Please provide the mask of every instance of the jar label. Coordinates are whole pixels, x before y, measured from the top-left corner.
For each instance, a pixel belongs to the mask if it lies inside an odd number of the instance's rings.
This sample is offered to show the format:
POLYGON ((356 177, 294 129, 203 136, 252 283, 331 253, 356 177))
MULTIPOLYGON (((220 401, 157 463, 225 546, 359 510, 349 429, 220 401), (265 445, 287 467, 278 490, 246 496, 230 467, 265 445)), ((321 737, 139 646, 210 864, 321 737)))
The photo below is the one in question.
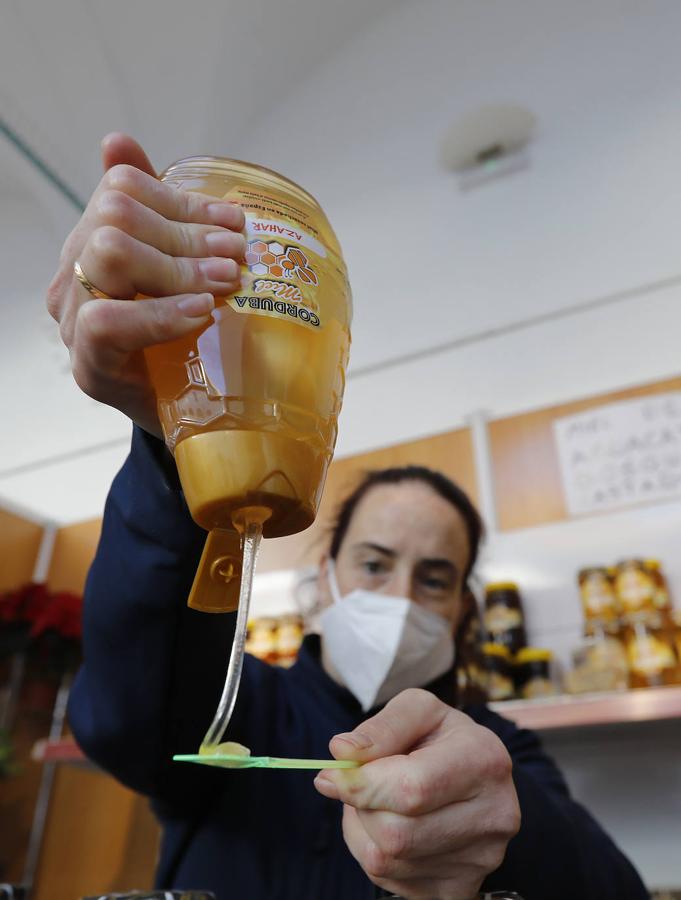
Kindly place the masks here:
POLYGON ((645 675, 653 675, 660 674, 665 668, 673 668, 676 663, 672 648, 663 641, 652 635, 640 635, 632 638, 628 643, 627 650, 630 669, 635 672, 645 675))
POLYGON ((617 575, 617 594, 625 611, 636 611, 652 604, 654 593, 654 586, 645 572, 635 568, 628 568, 617 575))
POLYGON ((608 616, 616 613, 616 601, 613 589, 608 580, 599 574, 595 574, 584 579, 581 585, 581 594, 586 615, 594 617, 608 616))
POLYGON ((523 623, 522 613, 517 609, 514 609, 501 604, 490 606, 484 613, 484 626, 488 633, 495 634, 521 627, 523 623))
POLYGON ((241 205, 246 215, 245 231, 247 243, 241 290, 225 301, 235 312, 281 319, 318 332, 323 326, 317 290, 324 290, 324 317, 329 316, 329 308, 335 306, 334 295, 338 295, 339 304, 343 294, 349 290, 343 266, 325 244, 309 213, 273 191, 265 193, 246 185, 234 185, 223 198, 241 205))
POLYGON ((243 273, 243 286, 241 291, 228 299, 227 303, 235 311, 283 319, 317 331, 321 325, 317 293, 320 283, 330 280, 329 263, 325 249, 316 239, 302 231, 289 228, 285 222, 265 222, 261 220, 252 220, 247 223, 248 239, 246 250, 247 273, 243 273), (256 225, 278 228, 278 232, 253 230, 256 225), (267 239, 275 233, 275 240, 267 239))
POLYGON ((312 251, 321 258, 326 258, 327 250, 321 242, 300 227, 292 227, 288 223, 278 220, 254 218, 248 218, 246 222, 246 232, 249 240, 267 240, 273 238, 278 242, 288 243, 292 242, 312 251))

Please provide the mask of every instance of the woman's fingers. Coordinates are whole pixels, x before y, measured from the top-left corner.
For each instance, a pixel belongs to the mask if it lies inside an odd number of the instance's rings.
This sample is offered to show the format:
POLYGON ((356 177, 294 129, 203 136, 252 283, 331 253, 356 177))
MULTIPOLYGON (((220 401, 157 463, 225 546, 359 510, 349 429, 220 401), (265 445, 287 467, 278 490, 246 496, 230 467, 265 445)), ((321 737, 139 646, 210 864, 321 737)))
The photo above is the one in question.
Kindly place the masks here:
POLYGON ((160 434, 154 398, 141 351, 148 346, 180 338, 209 324, 215 295, 228 295, 239 288, 245 251, 244 214, 238 206, 197 192, 188 192, 159 181, 149 159, 139 143, 124 134, 112 133, 102 141, 102 160, 105 172, 84 213, 64 244, 58 269, 48 289, 48 310, 59 323, 62 339, 70 351, 74 376, 81 388, 92 397, 117 408, 151 432, 160 434), (88 282, 112 300, 94 300, 73 272, 77 259, 88 282), (139 293, 153 298, 131 302, 139 293))
POLYGON ((96 205, 101 194, 112 191, 126 194, 170 221, 214 225, 240 231, 244 228, 245 220, 243 211, 239 206, 196 192, 182 190, 163 182, 143 171, 127 164, 120 164, 112 167, 106 172, 93 196, 90 206, 96 205))
POLYGON ((73 338, 70 347, 71 363, 75 381, 84 392, 95 399, 118 409, 151 433, 161 436, 154 394, 149 381, 141 351, 149 346, 177 339, 210 323, 210 313, 214 305, 214 298, 208 294, 133 301, 121 300, 90 300, 79 308, 73 327, 73 338))
POLYGON ((117 299, 132 299, 139 293, 162 297, 186 293, 199 293, 208 292, 218 295, 227 294, 237 289, 240 283, 240 265, 236 260, 219 257, 195 258, 170 256, 112 226, 101 226, 91 233, 79 257, 81 267, 89 281, 101 291, 117 299))
POLYGON ((367 832, 356 811, 351 807, 346 806, 343 811, 342 825, 344 838, 349 850, 370 879, 379 886, 401 896, 416 900, 470 900, 477 892, 486 872, 475 861, 471 861, 465 852, 454 852, 447 854, 435 854, 417 859, 399 858, 385 852, 367 832))
POLYGON ((146 153, 138 142, 131 137, 121 132, 112 132, 105 136, 101 143, 101 155, 103 170, 106 171, 116 165, 124 163, 135 167, 155 177, 156 173, 154 168, 146 153))
POLYGON ((77 318, 73 351, 77 355, 86 346, 92 351, 89 358, 102 372, 109 372, 117 368, 118 357, 136 352, 150 346, 179 338, 202 326, 209 317, 215 302, 210 293, 190 294, 131 302, 124 300, 92 300, 81 307, 77 318))
POLYGON ((137 142, 124 134, 112 133, 102 141, 102 160, 105 172, 84 213, 63 246, 58 269, 47 291, 48 310, 60 325, 61 337, 70 351, 74 377, 81 388, 91 396, 118 409, 153 434, 161 435, 153 392, 141 352, 146 347, 179 338, 210 324, 215 295, 226 295, 238 289, 245 248, 243 211, 233 204, 194 192, 187 192, 159 181, 146 153, 137 142), (86 279, 113 300, 95 300, 74 275, 74 263, 78 259, 86 279), (131 302, 138 294, 148 295, 150 299, 131 302))
POLYGON ((224 256, 242 262, 246 249, 246 241, 243 235, 234 231, 212 225, 195 224, 173 221, 168 219, 128 194, 115 190, 107 190, 99 195, 97 202, 97 219, 100 227, 106 225, 116 228, 143 243, 147 244, 168 255, 178 257, 203 257, 224 256))
POLYGON ((159 181, 145 152, 137 142, 122 133, 112 133, 102 141, 102 158, 106 171, 79 223, 69 236, 62 251, 59 268, 48 290, 48 310, 60 324, 63 340, 70 347, 76 318, 82 304, 91 300, 87 290, 74 279, 73 265, 78 260, 87 279, 102 292, 118 299, 130 299, 139 293, 159 297, 187 293, 227 294, 237 289, 240 283, 240 267, 245 251, 245 240, 240 233, 245 223, 243 211, 237 206, 200 193, 183 191, 159 181))

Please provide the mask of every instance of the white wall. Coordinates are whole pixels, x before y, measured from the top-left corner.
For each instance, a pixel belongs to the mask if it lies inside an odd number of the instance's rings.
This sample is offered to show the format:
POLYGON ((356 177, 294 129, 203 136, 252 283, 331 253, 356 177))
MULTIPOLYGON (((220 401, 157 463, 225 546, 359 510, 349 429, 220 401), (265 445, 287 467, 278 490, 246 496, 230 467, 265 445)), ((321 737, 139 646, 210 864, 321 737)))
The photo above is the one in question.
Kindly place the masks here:
POLYGON ((344 246, 355 291, 355 326, 350 378, 338 450, 344 454, 449 428, 478 406, 499 414, 670 375, 680 368, 673 336, 681 332, 679 235, 681 231, 681 182, 676 175, 681 152, 681 62, 675 41, 681 27, 681 7, 670 3, 624 4, 616 0, 594 3, 550 4, 529 0, 507 4, 435 1, 402 5, 344 48, 262 122, 245 147, 249 155, 288 173, 318 194, 344 246), (503 99, 524 104, 539 117, 531 168, 467 194, 459 192, 454 177, 438 165, 439 143, 447 127, 467 110, 503 99), (498 329, 502 336, 373 374, 365 367, 448 342, 477 336, 498 329), (536 317, 618 296, 633 291, 631 299, 505 337, 504 329, 536 317), (675 285, 658 294, 653 286, 670 279, 675 285))
POLYGON ((681 284, 676 284, 611 304, 556 320, 477 340, 459 348, 436 353, 349 379, 342 416, 338 451, 341 456, 458 427, 477 408, 495 418, 676 375, 681 368, 681 284))

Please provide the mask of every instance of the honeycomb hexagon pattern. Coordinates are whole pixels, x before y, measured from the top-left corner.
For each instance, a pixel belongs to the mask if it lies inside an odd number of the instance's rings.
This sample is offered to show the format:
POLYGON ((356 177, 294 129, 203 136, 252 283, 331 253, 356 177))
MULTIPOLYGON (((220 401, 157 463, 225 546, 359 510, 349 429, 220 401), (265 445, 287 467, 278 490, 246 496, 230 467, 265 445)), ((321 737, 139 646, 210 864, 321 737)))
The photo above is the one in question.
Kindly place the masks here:
POLYGON ((245 259, 252 273, 256 275, 269 275, 276 278, 295 278, 306 284, 317 285, 319 280, 306 255, 299 247, 293 246, 284 247, 277 241, 268 242, 259 239, 249 241, 245 259))
MULTIPOLYGON (((275 400, 259 400, 243 397, 221 395, 210 382, 206 375, 204 365, 198 356, 184 363, 188 376, 186 385, 172 400, 160 401, 158 409, 168 445, 173 452, 178 441, 200 432, 210 425, 212 429, 239 429, 276 430, 283 425, 287 430, 306 435, 306 439, 316 444, 321 449, 334 447, 337 436, 337 418, 340 411, 344 380, 344 367, 347 363, 347 353, 336 371, 336 380, 332 392, 332 412, 328 418, 319 417, 312 411, 281 403, 275 400)), ((327 452, 330 458, 332 449, 327 452)))

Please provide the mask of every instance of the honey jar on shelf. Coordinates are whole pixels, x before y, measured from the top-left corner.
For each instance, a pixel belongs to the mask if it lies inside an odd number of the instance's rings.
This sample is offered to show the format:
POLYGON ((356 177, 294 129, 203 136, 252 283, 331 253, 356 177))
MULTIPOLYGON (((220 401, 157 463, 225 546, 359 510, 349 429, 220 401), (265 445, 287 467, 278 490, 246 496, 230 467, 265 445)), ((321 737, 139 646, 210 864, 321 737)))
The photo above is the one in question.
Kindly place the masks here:
POLYGON ((245 651, 267 663, 276 663, 278 659, 277 634, 277 621, 273 618, 257 618, 249 622, 245 651))
POLYGON ((485 606, 483 620, 484 629, 490 642, 508 647, 510 652, 515 653, 527 644, 522 602, 517 584, 510 582, 498 582, 486 586, 485 597, 485 606))
POLYGON ((507 646, 488 642, 482 645, 482 650, 486 672, 485 687, 489 701, 498 701, 512 699, 514 695, 513 665, 510 651, 507 646))
POLYGON ((619 637, 620 628, 617 622, 605 622, 595 619, 588 623, 585 633, 585 641, 572 652, 572 669, 565 675, 565 687, 568 693, 576 694, 591 692, 627 690, 629 683, 627 656, 623 644, 619 637))
POLYGON ((553 653, 548 649, 532 647, 527 647, 520 650, 516 655, 514 662, 516 688, 518 695, 524 699, 534 699, 540 697, 552 696, 556 694, 556 687, 552 677, 551 669, 553 660, 553 653))
POLYGON ((654 586, 653 604, 655 611, 661 615, 664 625, 668 627, 673 627, 673 607, 670 593, 666 578, 659 560, 655 559, 647 559, 644 563, 646 569, 650 575, 654 586))
POLYGON ((586 623, 593 620, 606 621, 615 621, 619 614, 619 608, 612 576, 607 567, 594 566, 581 569, 578 574, 578 580, 584 616, 586 623))
POLYGON ((628 559, 617 563, 615 575, 615 590, 621 613, 625 617, 632 615, 651 613, 655 612, 655 604, 656 586, 652 575, 643 560, 637 559, 628 559))
POLYGON ((278 657, 277 661, 278 665, 287 668, 295 663, 299 649, 303 639, 303 623, 301 618, 296 615, 284 615, 279 620, 277 634, 277 649, 278 657))
POLYGON ((681 683, 681 666, 675 649, 669 635, 669 630, 662 627, 655 627, 649 614, 642 612, 627 616, 623 626, 623 637, 629 669, 630 687, 634 688, 658 686, 681 683))
POLYGON ((671 615, 673 640, 679 662, 681 662, 681 609, 672 609, 671 615))

